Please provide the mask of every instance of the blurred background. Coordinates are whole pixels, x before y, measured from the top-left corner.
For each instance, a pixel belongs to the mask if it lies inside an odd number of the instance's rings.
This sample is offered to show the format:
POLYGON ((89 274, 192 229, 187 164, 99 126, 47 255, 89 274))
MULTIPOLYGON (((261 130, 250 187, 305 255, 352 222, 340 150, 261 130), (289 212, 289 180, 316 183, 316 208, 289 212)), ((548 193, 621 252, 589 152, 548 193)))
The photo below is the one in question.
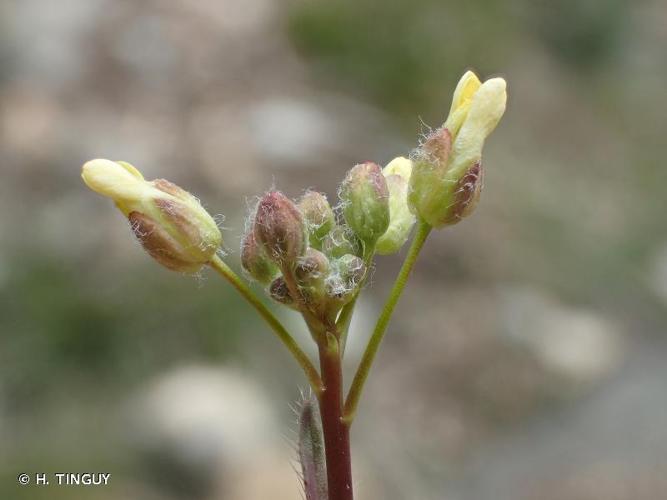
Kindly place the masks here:
MULTIPOLYGON (((0 5, 0 495, 1 499, 292 500, 300 497, 292 447, 294 422, 288 403, 297 401, 306 382, 282 347, 228 285, 209 272, 193 277, 167 272, 144 254, 113 205, 86 189, 79 177, 82 162, 97 157, 128 160, 151 178, 165 177, 196 193, 222 223, 229 263, 238 268, 238 246, 247 210, 255 196, 274 185, 296 198, 307 186, 324 191, 334 200, 338 183, 353 164, 370 159, 383 164, 414 147, 421 132, 444 121, 456 81, 467 68, 508 79, 510 97, 507 114, 485 147, 486 189, 476 213, 462 224, 433 234, 409 284, 376 363, 353 431, 355 480, 359 500, 654 500, 667 497, 667 182, 664 148, 667 125, 667 4, 660 0, 467 1, 433 0, 198 0, 190 2, 147 0, 1 0, 0 5), (17 486, 19 472, 111 472, 110 486, 96 488, 17 486)), ((399 255, 380 259, 354 323, 347 368, 348 380, 401 259, 399 255)), ((281 317, 308 342, 295 315, 280 310, 281 317)))

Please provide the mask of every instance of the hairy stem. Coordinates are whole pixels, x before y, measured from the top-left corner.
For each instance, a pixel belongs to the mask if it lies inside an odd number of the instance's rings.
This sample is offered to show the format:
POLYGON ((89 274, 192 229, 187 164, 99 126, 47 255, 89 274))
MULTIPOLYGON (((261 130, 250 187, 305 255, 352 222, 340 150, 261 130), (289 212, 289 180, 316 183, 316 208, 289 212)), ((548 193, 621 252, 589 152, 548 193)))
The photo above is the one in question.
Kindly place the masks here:
POLYGON ((293 298, 296 302, 298 309, 304 320, 314 339, 318 342, 325 333, 325 327, 322 320, 315 315, 308 307, 299 288, 296 278, 292 269, 288 266, 282 266, 281 271, 286 285, 293 298))
POLYGON ((324 390, 319 398, 320 410, 325 447, 325 451, 329 500, 353 500, 349 427, 342 419, 343 405, 343 387, 341 353, 338 340, 333 333, 327 332, 325 341, 319 344, 321 371, 324 384, 324 390))
POLYGON ((406 284, 411 271, 422 248, 432 228, 425 221, 420 221, 409 251, 378 319, 352 383, 344 407, 344 420, 350 426, 354 418, 361 394, 365 383, 390 319, 397 303, 406 284))
POLYGON ((269 325, 273 331, 299 364, 303 370, 315 394, 320 395, 323 390, 323 382, 320 376, 308 357, 301 349, 293 338, 285 328, 273 314, 260 300, 252 291, 244 281, 221 259, 216 254, 210 262, 210 266, 224 278, 231 283, 234 288, 255 308, 260 315, 269 325))
POLYGON ((355 295, 351 301, 343 307, 336 323, 336 326, 339 332, 340 339, 341 359, 344 355, 347 337, 352 318, 358 297, 371 271, 371 266, 373 257, 375 254, 375 247, 371 246, 364 250, 363 260, 366 268, 365 274, 358 286, 358 289, 355 295))

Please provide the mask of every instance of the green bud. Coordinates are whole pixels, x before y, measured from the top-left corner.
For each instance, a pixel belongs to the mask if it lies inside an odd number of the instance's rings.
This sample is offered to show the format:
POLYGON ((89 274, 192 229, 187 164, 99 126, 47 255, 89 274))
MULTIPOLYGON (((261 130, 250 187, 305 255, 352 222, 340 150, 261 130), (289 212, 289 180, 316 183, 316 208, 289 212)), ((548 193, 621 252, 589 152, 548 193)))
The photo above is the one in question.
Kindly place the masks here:
POLYGON ((274 263, 267 257, 261 245, 258 244, 254 233, 254 223, 244 236, 241 245, 241 263, 244 270, 254 279, 260 283, 265 284, 271 282, 278 272, 278 270, 274 263))
POLYGON ((398 252, 407 240, 416 219, 409 207, 407 198, 409 181, 412 171, 412 162, 404 158, 397 158, 391 162, 383 169, 389 192, 390 223, 388 229, 377 241, 376 250, 378 254, 386 255, 398 252))
POLYGON ((361 247, 360 242, 354 233, 346 226, 337 225, 326 235, 322 243, 322 250, 331 258, 339 258, 346 254, 353 254, 357 255, 361 253, 361 247))
POLYGON ((368 245, 374 245, 379 237, 385 233, 389 224, 389 194, 387 185, 381 169, 376 163, 368 162, 356 166, 349 171, 341 186, 339 195, 342 202, 343 215, 348 225, 363 242, 368 245))
POLYGON ((331 300, 338 306, 342 306, 351 300, 355 295, 366 273, 366 267, 362 259, 354 255, 349 254, 341 257, 332 262, 332 267, 333 271, 327 279, 326 285, 327 289, 327 293, 331 300))
POLYGON ((146 181, 138 170, 128 163, 100 159, 87 162, 82 168, 82 179, 93 190, 112 199, 117 206, 130 222, 133 232, 144 248, 155 260, 169 269, 182 272, 195 272, 211 260, 222 244, 222 238, 216 223, 195 197, 186 191, 168 181, 161 179, 146 181))
POLYGON ((305 220, 311 246, 321 250, 322 241, 335 225, 335 218, 334 213, 324 194, 314 191, 308 190, 302 197, 297 205, 305 220))
POLYGON ((306 304, 316 310, 322 305, 323 299, 326 295, 325 288, 325 282, 330 270, 329 261, 327 257, 321 252, 313 248, 308 248, 303 256, 298 259, 294 274, 297 280, 301 294, 306 304))
POLYGON ((341 257, 335 263, 337 272, 348 287, 355 288, 360 284, 366 272, 366 267, 362 259, 354 255, 349 254, 341 257))
POLYGON ((278 266, 293 265, 298 257, 302 255, 307 247, 305 224, 301 213, 293 202, 280 192, 273 191, 265 194, 260 200, 257 206, 254 227, 256 241, 262 244, 267 256, 273 260, 278 266))

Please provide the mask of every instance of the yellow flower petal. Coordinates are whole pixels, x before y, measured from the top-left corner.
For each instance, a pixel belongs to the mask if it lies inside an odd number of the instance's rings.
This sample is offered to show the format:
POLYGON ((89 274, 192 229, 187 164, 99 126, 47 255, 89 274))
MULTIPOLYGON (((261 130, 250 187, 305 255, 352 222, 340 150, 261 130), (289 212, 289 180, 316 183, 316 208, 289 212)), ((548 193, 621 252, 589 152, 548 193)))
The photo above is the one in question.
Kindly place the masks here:
POLYGON ((482 85, 478 77, 471 71, 467 71, 461 78, 458 83, 453 95, 452 105, 450 111, 450 115, 454 113, 459 108, 464 105, 466 101, 470 100, 480 87, 482 85))
POLYGON ((139 179, 133 171, 118 163, 104 159, 98 159, 89 161, 83 165, 82 172, 82 178, 88 187, 94 191, 110 198, 116 201, 138 200, 145 194, 146 184, 143 178, 139 179))
POLYGON ((387 164, 383 169, 383 176, 388 177, 391 175, 398 175, 406 180, 406 182, 409 182, 412 171, 413 165, 412 161, 410 159, 403 157, 397 157, 387 164))
POLYGON ((474 96, 466 118, 459 131, 452 150, 452 163, 448 171, 448 177, 454 178, 460 174, 481 158, 482 150, 485 140, 495 128, 503 115, 506 107, 506 81, 501 78, 493 78, 485 82, 474 96))
POLYGON ((465 134, 477 134, 485 138, 494 130, 505 110, 507 97, 506 92, 506 83, 504 79, 500 78, 495 78, 485 81, 473 97, 472 102, 466 119, 459 132, 459 136, 465 134))

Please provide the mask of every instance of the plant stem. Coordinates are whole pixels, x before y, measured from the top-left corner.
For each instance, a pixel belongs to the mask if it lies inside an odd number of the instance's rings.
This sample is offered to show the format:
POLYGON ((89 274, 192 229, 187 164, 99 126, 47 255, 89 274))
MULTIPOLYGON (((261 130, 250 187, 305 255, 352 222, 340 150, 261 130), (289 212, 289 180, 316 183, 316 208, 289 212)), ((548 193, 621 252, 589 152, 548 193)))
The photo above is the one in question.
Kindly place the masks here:
POLYGON ((343 307, 336 323, 337 330, 340 332, 340 342, 341 358, 343 357, 345 350, 347 337, 352 318, 358 297, 371 271, 370 267, 375 253, 375 246, 373 245, 365 249, 363 259, 366 270, 365 274, 361 282, 359 283, 357 292, 351 301, 343 307))
POLYGON ((327 332, 325 340, 319 344, 321 371, 324 385, 324 389, 319 399, 322 428, 324 438, 329 500, 353 500, 349 427, 342 419, 343 403, 343 388, 341 354, 338 340, 333 333, 327 332))
POLYGON ((296 302, 298 309, 314 339, 319 343, 322 336, 326 333, 323 322, 310 310, 305 302, 298 285, 296 278, 292 269, 288 266, 283 266, 281 269, 282 275, 286 285, 290 293, 296 302))
POLYGON ((419 221, 418 228, 408 253, 376 324, 352 383, 344 407, 344 420, 349 426, 353 421, 363 388, 392 314, 406 284, 411 271, 432 227, 423 221, 419 221))
POLYGON ((315 394, 320 395, 323 391, 323 382, 320 376, 308 357, 301 349, 290 334, 280 322, 252 291, 244 281, 221 259, 216 254, 209 264, 217 272, 224 278, 230 282, 234 287, 257 311, 260 315, 269 325, 273 331, 297 361, 305 373, 315 394))

